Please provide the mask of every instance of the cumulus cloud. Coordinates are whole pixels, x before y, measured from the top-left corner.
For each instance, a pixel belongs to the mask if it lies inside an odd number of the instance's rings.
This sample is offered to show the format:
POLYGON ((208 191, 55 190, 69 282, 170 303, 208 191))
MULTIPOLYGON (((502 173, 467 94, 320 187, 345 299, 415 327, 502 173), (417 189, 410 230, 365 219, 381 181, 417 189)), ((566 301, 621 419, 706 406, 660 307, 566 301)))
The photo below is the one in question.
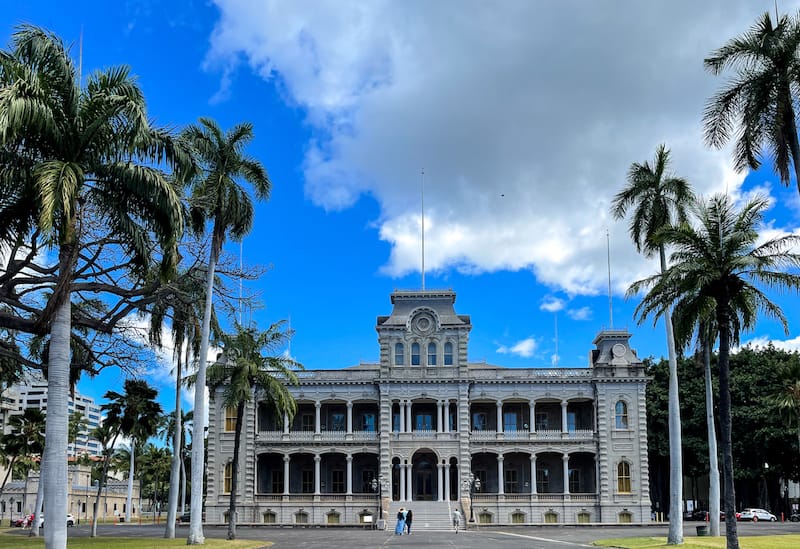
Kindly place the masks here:
POLYGON ((792 352, 800 352, 800 336, 787 340, 771 339, 765 336, 759 336, 744 343, 743 347, 750 347, 757 348, 766 347, 770 344, 776 348, 792 352))
POLYGON ((549 296, 545 298, 540 306, 540 310, 543 310, 549 312, 557 312, 563 310, 565 306, 564 300, 549 296))
POLYGON ((671 148, 674 172, 689 179, 700 193, 737 192, 744 177, 732 171, 729 151, 710 150, 702 144, 701 117, 705 101, 724 81, 703 72, 702 57, 748 27, 768 5, 738 0, 651 2, 622 1, 506 2, 304 2, 214 0, 221 14, 211 37, 206 66, 220 73, 223 86, 216 99, 236 96, 235 68, 246 67, 277 86, 287 102, 304 109, 311 132, 304 163, 305 192, 312 202, 329 210, 348 208, 366 193, 380 203, 379 237, 392 247, 382 272, 395 277, 420 269, 420 168, 425 168, 426 270, 476 273, 503 270, 531 270, 540 282, 573 295, 601 294, 606 285, 606 229, 610 232, 613 286, 617 293, 655 269, 630 246, 626 224, 609 219, 609 201, 624 183, 629 164, 650 160, 660 142, 671 148))
POLYGON ((532 357, 536 349, 536 343, 535 338, 531 337, 522 340, 511 346, 500 345, 496 351, 498 354, 510 354, 519 356, 524 358, 528 358, 532 357))
POLYGON ((571 309, 567 310, 567 315, 573 320, 588 320, 592 318, 592 311, 590 307, 586 306, 576 309, 571 309))

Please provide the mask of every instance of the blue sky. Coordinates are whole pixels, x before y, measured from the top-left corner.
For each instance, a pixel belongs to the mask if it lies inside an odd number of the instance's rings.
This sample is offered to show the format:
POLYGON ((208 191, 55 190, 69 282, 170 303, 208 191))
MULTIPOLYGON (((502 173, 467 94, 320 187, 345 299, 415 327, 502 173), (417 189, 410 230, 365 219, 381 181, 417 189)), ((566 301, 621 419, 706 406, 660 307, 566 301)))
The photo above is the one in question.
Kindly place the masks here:
MULTIPOLYGON (((558 309, 558 365, 586 366, 593 336, 609 324, 606 231, 610 234, 614 328, 629 328, 640 356, 661 356, 665 351, 663 327, 636 326, 631 315, 637 301, 623 299, 627 284, 656 270, 656 264, 636 256, 624 223, 609 219, 609 202, 624 183, 629 164, 651 159, 659 142, 672 149, 673 168, 703 194, 725 191, 740 199, 755 191, 771 195, 768 230, 799 232, 800 204, 796 188, 783 188, 772 173, 737 174, 731 169, 729 150, 713 151, 702 145, 700 120, 704 101, 724 82, 703 72, 702 57, 751 25, 760 12, 774 9, 773 2, 732 1, 643 3, 631 0, 584 2, 309 2, 154 0, 110 2, 6 1, 0 13, 0 36, 6 44, 14 26, 26 22, 47 27, 76 46, 83 32, 83 72, 125 63, 138 76, 154 119, 177 129, 208 115, 225 127, 249 119, 257 135, 249 151, 268 168, 274 185, 271 200, 258 206, 254 230, 243 244, 245 262, 272 267, 250 290, 260 292, 264 307, 252 315, 261 325, 289 317, 296 334, 290 351, 308 368, 338 368, 378 359, 375 318, 389 313, 391 290, 420 288, 420 170, 425 168, 426 287, 455 289, 457 312, 471 315, 470 359, 515 367, 551 366, 555 352, 554 309, 558 309)), ((773 322, 764 321, 746 339, 800 348, 800 317, 795 296, 777 297, 792 323, 789 337, 773 322)), ((122 380, 121 373, 109 372, 93 383, 82 382, 81 392, 97 397, 122 380)), ((156 383, 165 384, 166 370, 150 364, 156 383)), ((781 2, 782 11, 795 13, 799 2, 781 2)), ((164 408, 172 408, 170 390, 164 390, 164 408)))

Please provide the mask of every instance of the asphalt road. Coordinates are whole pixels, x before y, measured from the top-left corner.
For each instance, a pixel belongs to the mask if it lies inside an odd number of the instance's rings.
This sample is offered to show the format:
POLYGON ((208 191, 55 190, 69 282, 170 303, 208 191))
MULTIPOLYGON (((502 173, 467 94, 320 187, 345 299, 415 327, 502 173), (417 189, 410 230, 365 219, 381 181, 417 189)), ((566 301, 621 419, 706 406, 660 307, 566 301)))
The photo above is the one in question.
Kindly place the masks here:
MULTIPOLYGON (((430 532, 420 529, 409 536, 396 536, 389 530, 377 531, 342 528, 261 528, 245 527, 239 528, 237 534, 240 539, 254 539, 273 543, 273 549, 372 549, 410 547, 415 548, 480 549, 567 549, 591 547, 592 541, 608 538, 648 536, 667 536, 667 525, 659 525, 621 527, 623 526, 555 527, 551 526, 504 528, 481 528, 467 532, 430 532)), ((107 525, 99 527, 99 536, 104 537, 147 537, 156 540, 163 535, 163 525, 107 525)), ((738 523, 738 531, 742 536, 800 533, 800 523, 738 523)), ((226 538, 227 528, 208 527, 203 529, 207 538, 226 538)), ((69 536, 89 536, 88 526, 80 525, 69 529, 69 536)), ((703 523, 686 521, 684 531, 686 537, 696 536, 696 526, 703 523)), ((176 533, 177 537, 185 537, 188 532, 187 526, 179 526, 176 533)))

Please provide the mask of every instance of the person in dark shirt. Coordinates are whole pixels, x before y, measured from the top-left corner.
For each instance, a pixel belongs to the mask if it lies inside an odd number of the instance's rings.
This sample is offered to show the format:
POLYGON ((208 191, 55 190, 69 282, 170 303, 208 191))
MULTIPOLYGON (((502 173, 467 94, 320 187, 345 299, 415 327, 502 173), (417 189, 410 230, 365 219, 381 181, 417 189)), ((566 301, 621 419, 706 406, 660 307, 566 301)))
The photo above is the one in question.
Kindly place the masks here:
POLYGON ((405 521, 406 531, 406 532, 409 536, 411 534, 411 530, 413 518, 413 513, 410 509, 406 511, 405 521))

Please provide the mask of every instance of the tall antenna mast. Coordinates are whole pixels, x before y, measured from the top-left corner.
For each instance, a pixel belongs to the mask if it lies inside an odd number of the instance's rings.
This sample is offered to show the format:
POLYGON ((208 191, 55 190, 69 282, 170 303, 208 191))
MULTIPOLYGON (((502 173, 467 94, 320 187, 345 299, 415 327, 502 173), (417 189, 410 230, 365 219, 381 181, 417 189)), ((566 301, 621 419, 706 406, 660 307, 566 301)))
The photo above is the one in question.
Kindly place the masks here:
POLYGON ((421 173, 421 257, 421 280, 422 290, 425 291, 425 223, 424 200, 424 174, 425 176, 424 168, 422 168, 421 173))
POLYGON ((610 241, 610 235, 607 227, 607 258, 608 280, 608 287, 609 309, 609 313, 610 329, 614 330, 613 329, 613 308, 612 297, 611 282, 610 241))
POLYGON ((79 41, 79 55, 78 66, 79 88, 83 87, 82 86, 82 61, 83 39, 83 26, 81 26, 79 41))
POLYGON ((558 366, 559 359, 558 350, 558 332, 557 311, 554 312, 555 334, 555 349, 554 362, 554 366, 558 366))

